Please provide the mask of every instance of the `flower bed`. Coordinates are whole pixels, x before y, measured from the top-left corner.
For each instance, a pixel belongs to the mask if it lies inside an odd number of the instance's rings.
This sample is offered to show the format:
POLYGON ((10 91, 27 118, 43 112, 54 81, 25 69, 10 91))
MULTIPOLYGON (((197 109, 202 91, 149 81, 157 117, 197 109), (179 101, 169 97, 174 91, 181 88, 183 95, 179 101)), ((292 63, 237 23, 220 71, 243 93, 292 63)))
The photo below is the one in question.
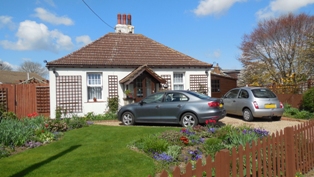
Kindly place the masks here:
POLYGON ((230 149, 235 146, 244 145, 248 142, 256 141, 258 139, 269 135, 269 132, 260 128, 253 128, 246 126, 234 127, 230 125, 223 125, 218 122, 212 120, 208 120, 206 126, 194 126, 196 127, 183 128, 179 131, 170 130, 162 133, 144 136, 144 137, 131 143, 129 147, 145 153, 156 160, 158 165, 158 170, 164 169, 168 171, 172 171, 174 166, 184 167, 189 162, 194 165, 198 159, 205 159, 205 157, 209 155, 213 157, 215 153, 223 149, 230 149))

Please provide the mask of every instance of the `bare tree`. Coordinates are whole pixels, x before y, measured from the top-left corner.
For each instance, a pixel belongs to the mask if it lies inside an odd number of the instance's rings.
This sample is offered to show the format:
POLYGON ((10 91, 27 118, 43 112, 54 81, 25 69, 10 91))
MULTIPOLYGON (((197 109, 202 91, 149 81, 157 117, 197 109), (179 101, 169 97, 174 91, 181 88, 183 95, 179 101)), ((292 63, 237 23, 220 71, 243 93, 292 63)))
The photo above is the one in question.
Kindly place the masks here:
MULTIPOLYGON (((308 35, 307 44, 308 44, 306 49, 303 52, 303 59, 304 59, 307 64, 308 62, 308 64, 310 68, 314 68, 314 35, 310 35, 309 37, 308 35)), ((314 75, 314 69, 312 69, 312 73, 310 73, 313 78, 314 75)))
MULTIPOLYGON (((240 47, 242 51, 242 55, 239 60, 245 68, 249 69, 250 67, 256 69, 257 63, 261 64, 262 68, 260 68, 266 76, 260 75, 255 77, 258 78, 263 79, 263 77, 269 77, 269 80, 274 83, 287 84, 294 84, 306 80, 307 76, 312 72, 313 68, 308 63, 308 61, 302 58, 302 51, 308 47, 307 40, 309 34, 313 34, 314 28, 314 17, 303 14, 296 15, 288 14, 289 15, 282 16, 276 19, 272 19, 264 20, 258 23, 258 27, 249 35, 244 35, 243 41, 240 47)), ((260 74, 259 72, 255 74, 260 74)))
POLYGON ((3 70, 12 71, 12 67, 6 63, 0 60, 0 70, 3 70))
POLYGON ((44 77, 48 74, 48 70, 39 63, 28 61, 26 61, 22 63, 18 69, 18 71, 33 73, 35 73, 43 77, 44 77))

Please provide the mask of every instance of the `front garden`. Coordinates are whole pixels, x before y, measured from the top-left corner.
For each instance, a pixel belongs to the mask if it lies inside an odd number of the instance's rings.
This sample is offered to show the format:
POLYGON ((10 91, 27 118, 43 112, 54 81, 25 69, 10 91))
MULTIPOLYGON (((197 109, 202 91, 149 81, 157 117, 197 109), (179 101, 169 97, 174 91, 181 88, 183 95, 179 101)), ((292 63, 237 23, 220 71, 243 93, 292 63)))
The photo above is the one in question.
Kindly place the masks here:
MULTIPOLYGON (((96 115, 89 113, 82 117, 74 115, 71 118, 61 119, 61 115, 54 119, 50 119, 34 113, 30 114, 26 118, 18 119, 13 113, 7 112, 2 112, 0 121, 0 169, 2 176, 44 176, 78 176, 139 176, 156 175, 164 169, 171 173, 175 165, 183 169, 189 161, 193 166, 199 158, 205 161, 205 157, 209 155, 213 157, 215 153, 222 149, 230 149, 235 146, 244 145, 248 142, 250 143, 268 135, 267 131, 263 129, 253 128, 247 126, 235 127, 228 125, 223 125, 219 122, 211 121, 207 121, 206 125, 186 128, 171 127, 139 126, 134 127, 130 126, 112 127, 108 126, 94 125, 93 122, 100 120, 112 120, 116 119, 116 114, 111 112, 100 115, 96 115)), ((291 112, 296 112, 292 115, 304 114, 286 104, 285 113, 291 116, 291 112)), ((307 117, 299 117, 306 119, 313 118, 313 113, 306 113, 307 117)))

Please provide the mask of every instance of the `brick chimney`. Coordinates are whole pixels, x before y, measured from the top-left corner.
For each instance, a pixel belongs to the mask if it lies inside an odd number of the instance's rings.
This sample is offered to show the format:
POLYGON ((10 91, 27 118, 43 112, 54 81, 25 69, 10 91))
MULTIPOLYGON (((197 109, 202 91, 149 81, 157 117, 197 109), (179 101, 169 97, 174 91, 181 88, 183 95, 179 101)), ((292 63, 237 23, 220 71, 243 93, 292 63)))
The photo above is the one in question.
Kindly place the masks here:
POLYGON ((221 74, 221 71, 219 65, 218 67, 218 62, 215 67, 214 65, 213 73, 217 74, 221 74))
POLYGON ((134 26, 132 26, 131 20, 131 16, 129 13, 128 15, 124 14, 118 14, 117 17, 117 25, 115 27, 115 32, 118 33, 132 33, 133 35, 134 31, 134 26))

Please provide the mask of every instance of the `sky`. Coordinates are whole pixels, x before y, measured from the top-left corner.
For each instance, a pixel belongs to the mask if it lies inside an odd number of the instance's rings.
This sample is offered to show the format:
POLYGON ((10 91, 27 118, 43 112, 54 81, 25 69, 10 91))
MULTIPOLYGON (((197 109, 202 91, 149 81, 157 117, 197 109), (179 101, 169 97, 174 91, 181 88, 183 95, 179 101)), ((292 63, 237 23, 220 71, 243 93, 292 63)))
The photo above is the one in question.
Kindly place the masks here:
POLYGON ((314 0, 0 0, 0 60, 11 66, 15 70, 25 61, 37 62, 45 66, 45 59, 49 62, 58 59, 75 51, 109 33, 114 32, 114 28, 117 23, 117 14, 131 14, 134 33, 141 34, 166 46, 197 59, 214 65, 218 64, 223 69, 243 69, 243 65, 237 60, 241 53, 240 47, 244 34, 249 34, 256 28, 259 21, 277 17, 289 13, 297 14, 302 13, 314 15, 314 0))

